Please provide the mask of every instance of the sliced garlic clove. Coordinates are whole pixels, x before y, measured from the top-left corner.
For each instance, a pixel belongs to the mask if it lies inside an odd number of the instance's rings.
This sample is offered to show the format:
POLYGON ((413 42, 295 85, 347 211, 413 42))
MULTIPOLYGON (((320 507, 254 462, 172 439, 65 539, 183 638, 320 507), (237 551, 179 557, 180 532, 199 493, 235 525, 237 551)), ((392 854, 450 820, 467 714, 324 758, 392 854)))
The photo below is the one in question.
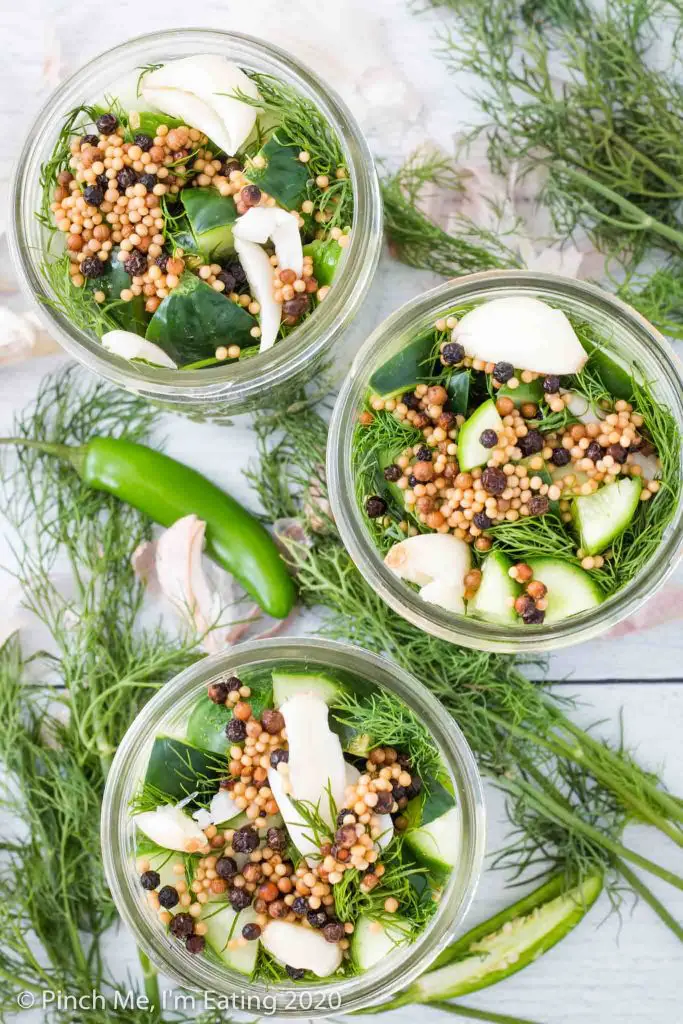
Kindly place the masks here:
POLYGON ((386 566, 400 578, 422 587, 428 586, 433 580, 443 578, 459 585, 462 580, 464 590, 464 577, 471 567, 471 554, 469 546, 463 541, 451 534, 427 533, 408 538, 392 546, 384 560, 386 566))
POLYGON ((207 842, 206 837, 197 823, 179 807, 169 805, 160 807, 154 811, 141 813, 133 816, 133 820, 137 827, 149 838, 158 845, 164 848, 185 853, 188 841, 195 841, 203 847, 207 842))
POLYGON ((464 576, 462 581, 451 581, 446 578, 439 578, 422 587, 419 592, 420 597, 426 602, 437 605, 445 610, 460 614, 465 614, 464 591, 464 576))
POLYGON ((238 218, 233 230, 234 237, 261 244, 265 244, 268 240, 272 240, 280 269, 292 269, 300 277, 303 270, 303 251, 297 219, 295 215, 277 207, 252 207, 245 214, 238 218))
POLYGON ((132 332, 121 330, 113 330, 104 334, 101 339, 102 344, 105 349, 127 360, 142 360, 153 365, 160 366, 172 369, 177 369, 177 365, 162 348, 132 332))
POLYGON ((231 157, 235 154, 252 131, 258 113, 257 108, 236 98, 238 91, 255 100, 259 99, 255 83, 234 63, 216 54, 198 54, 167 63, 160 68, 145 75, 142 85, 142 95, 166 114, 180 118, 190 127, 198 128, 231 157))
POLYGON ((339 737, 330 730, 328 718, 329 710, 325 702, 313 694, 303 692, 296 694, 282 703, 280 711, 284 719, 287 733, 289 755, 288 760, 288 775, 293 797, 300 801, 306 801, 318 808, 319 813, 329 826, 334 825, 329 804, 329 794, 337 807, 342 807, 345 790, 346 767, 339 737))
POLYGON ((453 340, 463 345, 466 355, 485 362, 509 361, 515 368, 546 374, 561 375, 578 373, 588 358, 566 314, 535 298, 522 296, 510 296, 483 303, 464 315, 452 332, 453 340))
POLYGON ((320 931, 294 923, 276 920, 268 922, 261 935, 261 943, 279 962, 294 968, 311 971, 319 977, 328 977, 339 968, 342 958, 341 949, 337 943, 328 942, 320 931))
POLYGON ((273 268, 266 252, 258 243, 239 238, 234 232, 234 245, 248 281, 251 294, 260 305, 259 322, 261 331, 260 352, 264 352, 272 348, 276 341, 280 326, 282 307, 273 297, 273 268))

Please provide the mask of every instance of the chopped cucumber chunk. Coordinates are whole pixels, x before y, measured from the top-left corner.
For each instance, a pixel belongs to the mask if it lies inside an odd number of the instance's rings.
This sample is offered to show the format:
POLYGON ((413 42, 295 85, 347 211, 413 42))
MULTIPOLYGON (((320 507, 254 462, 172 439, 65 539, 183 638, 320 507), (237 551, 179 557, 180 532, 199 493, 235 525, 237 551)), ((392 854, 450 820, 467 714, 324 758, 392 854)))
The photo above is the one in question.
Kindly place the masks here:
POLYGON ((364 971, 368 970, 387 956, 400 945, 405 943, 410 933, 410 923, 398 915, 393 915, 391 922, 376 920, 366 916, 359 917, 355 924, 352 943, 352 953, 357 966, 364 971))
POLYGON ((514 601, 521 591, 521 586, 507 574, 513 563, 502 553, 494 550, 486 558, 482 567, 482 577, 480 585, 473 600, 467 603, 467 613, 477 618, 504 624, 514 624, 518 620, 514 607, 514 601))
POLYGON ((246 945, 240 945, 235 948, 230 948, 230 940, 240 938, 244 925, 256 922, 258 915, 252 906, 238 913, 229 904, 218 909, 216 904, 210 902, 204 905, 200 918, 207 925, 206 942, 228 967, 242 974, 249 976, 253 973, 256 963, 260 942, 256 940, 249 941, 246 945))
POLYGON ((538 404, 542 401, 544 394, 541 380, 537 378, 529 383, 520 381, 518 387, 514 388, 510 388, 507 384, 503 385, 497 392, 497 397, 506 397, 511 399, 517 408, 526 403, 531 403, 538 404))
POLYGON ((419 337, 405 346, 374 371, 369 380, 370 388, 380 396, 388 398, 414 389, 418 383, 426 383, 430 381, 434 367, 434 362, 431 358, 434 346, 433 334, 429 334, 419 337))
POLYGON ((493 430, 497 435, 503 430, 503 423, 493 400, 489 400, 480 406, 461 427, 458 436, 458 460, 460 468, 463 472, 484 465, 490 457, 490 449, 484 446, 480 440, 482 433, 487 430, 493 430))
POLYGON ((459 810, 455 805, 444 814, 419 827, 406 832, 406 842, 415 855, 416 859, 439 874, 446 873, 456 865, 461 845, 461 819, 459 810))
POLYGON ((534 577, 544 583, 548 591, 546 597, 548 604, 545 616, 545 623, 550 624, 601 604, 604 598, 601 590, 588 573, 580 567, 558 559, 549 558, 529 559, 528 563, 533 571, 534 577))
POLYGON ((167 798, 169 803, 178 802, 196 792, 198 804, 209 798, 216 792, 220 778, 225 775, 225 757, 210 751, 201 749, 172 737, 160 736, 155 739, 148 763, 145 784, 157 790, 167 798))
POLYGON ((628 527, 638 507, 642 484, 641 477, 620 478, 616 483, 605 485, 591 495, 576 497, 573 503, 573 516, 575 525, 579 534, 581 546, 591 555, 601 552, 620 534, 628 527))
POLYGON ((314 672, 308 673, 304 671, 295 672, 280 670, 274 670, 272 674, 274 705, 279 708, 288 698, 300 693, 312 693, 329 705, 344 689, 342 684, 328 676, 314 672))

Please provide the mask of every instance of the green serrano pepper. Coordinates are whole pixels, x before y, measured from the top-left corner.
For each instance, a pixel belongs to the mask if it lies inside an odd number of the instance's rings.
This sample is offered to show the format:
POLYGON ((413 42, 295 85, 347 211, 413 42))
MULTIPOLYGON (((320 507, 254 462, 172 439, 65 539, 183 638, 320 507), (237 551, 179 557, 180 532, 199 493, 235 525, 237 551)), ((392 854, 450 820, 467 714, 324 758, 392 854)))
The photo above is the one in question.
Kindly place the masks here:
POLYGON ((96 436, 83 446, 72 447, 20 438, 2 438, 0 443, 29 446, 68 461, 87 485, 94 489, 107 492, 138 509, 160 525, 168 527, 184 516, 193 514, 206 523, 206 552, 219 564, 232 574, 266 613, 276 618, 286 618, 295 603, 296 595, 294 583, 273 539, 263 525, 233 498, 195 470, 154 449, 123 439, 96 436))

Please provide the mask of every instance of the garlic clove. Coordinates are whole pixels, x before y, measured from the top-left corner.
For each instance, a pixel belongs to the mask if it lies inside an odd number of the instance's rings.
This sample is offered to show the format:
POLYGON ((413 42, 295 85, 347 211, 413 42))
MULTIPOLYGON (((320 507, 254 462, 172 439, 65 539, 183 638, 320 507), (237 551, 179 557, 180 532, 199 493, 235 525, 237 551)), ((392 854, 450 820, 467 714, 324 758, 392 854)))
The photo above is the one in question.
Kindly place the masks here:
POLYGON ((471 554, 469 546, 463 541, 451 534, 427 533, 408 538, 392 546, 384 560, 386 566, 400 578, 422 587, 426 586, 436 579, 445 578, 458 585, 462 582, 464 593, 464 578, 471 565, 471 554))
POLYGON ((341 949, 337 943, 328 942, 320 931, 294 923, 275 920, 266 925, 261 936, 262 945, 281 963, 297 969, 310 970, 319 977, 327 977, 335 972, 341 964, 342 956, 341 949))
POLYGON ((273 268, 265 250, 257 243, 240 238, 233 234, 235 249, 244 270, 252 296, 260 304, 259 321, 261 332, 259 352, 264 352, 272 348, 277 338, 281 321, 282 305, 274 300, 273 293, 273 268))
POLYGON ((535 298, 523 296, 510 296, 483 303, 464 315, 452 332, 453 340, 463 345, 466 355, 484 362, 508 361, 516 368, 546 374, 560 375, 578 373, 588 358, 566 314, 535 298))
POLYGON ((132 332, 121 330, 113 330, 104 334, 101 340, 103 347, 114 354, 128 360, 141 360, 154 365, 177 370, 177 365, 162 348, 132 332))
POLYGON ((460 614, 465 614, 464 591, 464 579, 462 583, 457 581, 453 582, 445 578, 439 578, 432 581, 420 589, 419 594, 424 601, 437 605, 445 610, 460 614))
POLYGON ((218 55, 210 54, 198 54, 168 63, 144 76, 142 86, 143 97, 165 113, 183 120, 188 126, 199 129, 230 156, 234 155, 252 131, 257 115, 257 108, 236 98, 234 94, 240 92, 254 100, 258 100, 258 91, 252 80, 234 63, 218 55))
POLYGON ((311 693, 301 692, 284 701, 280 708, 286 727, 289 753, 288 764, 288 776, 293 796, 300 801, 307 801, 314 806, 318 806, 320 815, 330 826, 334 825, 330 811, 328 791, 337 807, 342 807, 345 790, 345 775, 346 767, 339 737, 329 728, 327 703, 311 693))
POLYGON ((163 848, 182 852, 186 852, 187 843, 193 840, 199 843, 202 847, 206 845, 206 837, 197 823, 179 807, 169 805, 159 807, 154 811, 141 813, 133 816, 133 820, 138 828, 149 838, 163 848))
POLYGON ((303 251, 298 223, 295 215, 277 207, 252 207, 236 221, 233 230, 234 237, 259 244, 265 244, 268 240, 272 240, 280 268, 294 270, 297 276, 301 276, 303 269, 303 251))

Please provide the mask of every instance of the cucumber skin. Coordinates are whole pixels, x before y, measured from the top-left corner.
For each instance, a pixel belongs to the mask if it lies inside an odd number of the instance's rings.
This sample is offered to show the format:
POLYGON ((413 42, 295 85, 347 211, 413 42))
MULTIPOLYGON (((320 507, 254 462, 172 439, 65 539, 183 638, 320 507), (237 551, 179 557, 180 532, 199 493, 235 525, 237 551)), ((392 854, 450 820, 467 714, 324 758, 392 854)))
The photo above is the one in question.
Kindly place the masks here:
MULTIPOLYGON (((580 537, 581 545, 589 555, 594 555, 608 547, 614 539, 626 530, 632 521, 638 508, 639 498, 642 487, 642 480, 638 477, 630 477, 628 480, 639 484, 637 494, 630 517, 622 526, 618 528, 608 537, 598 544, 588 544, 584 539, 579 514, 580 508, 585 506, 594 495, 575 497, 572 506, 573 523, 580 537)), ((628 482, 626 478, 621 477, 615 484, 609 484, 608 486, 618 487, 622 483, 628 482)))
MULTIPOLYGON (((561 923, 557 925, 547 934, 542 936, 513 963, 500 970, 476 979, 470 983, 462 982, 456 987, 431 997, 431 1002, 460 997, 497 983, 513 975, 533 962, 563 939, 583 918, 600 894, 603 883, 602 876, 591 875, 584 882, 564 894, 568 904, 568 911, 561 923)), ((562 876, 556 876, 530 896, 474 929, 442 953, 428 973, 432 974, 437 969, 446 967, 451 963, 463 958, 469 951, 472 945, 521 916, 526 916, 535 909, 542 910, 542 906, 562 896, 563 882, 562 876), (449 957, 444 964, 444 956, 449 957)), ((405 1002, 421 1001, 419 980, 405 994, 405 1002)))
POLYGON ((225 774, 225 759, 213 752, 201 749, 173 737, 156 736, 146 769, 145 782, 159 790, 174 802, 181 801, 194 791, 198 791, 197 802, 201 804, 203 798, 215 792, 221 777, 225 774))
POLYGON ((428 383, 434 375, 434 364, 430 360, 434 345, 433 333, 416 338, 397 352, 374 371, 369 380, 370 389, 382 397, 389 398, 412 390, 420 383, 428 383))
POLYGON ((485 429, 495 429, 498 434, 504 425, 492 399, 478 407, 460 429, 458 436, 458 460, 462 471, 466 472, 483 465, 487 462, 490 456, 490 450, 481 445, 479 438, 485 429), (468 434, 473 431, 477 432, 475 443, 477 450, 472 453, 477 461, 466 458, 463 450, 468 438, 468 434))

